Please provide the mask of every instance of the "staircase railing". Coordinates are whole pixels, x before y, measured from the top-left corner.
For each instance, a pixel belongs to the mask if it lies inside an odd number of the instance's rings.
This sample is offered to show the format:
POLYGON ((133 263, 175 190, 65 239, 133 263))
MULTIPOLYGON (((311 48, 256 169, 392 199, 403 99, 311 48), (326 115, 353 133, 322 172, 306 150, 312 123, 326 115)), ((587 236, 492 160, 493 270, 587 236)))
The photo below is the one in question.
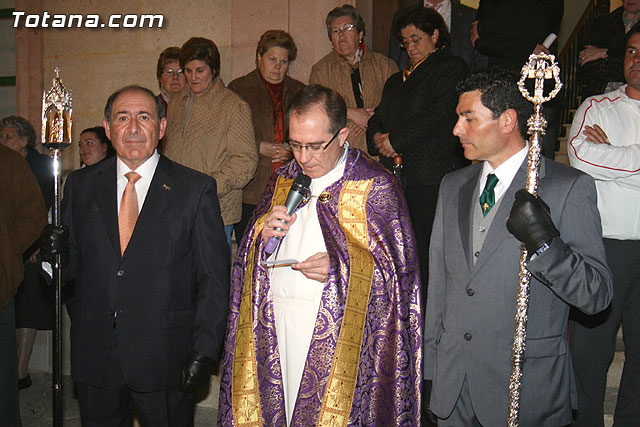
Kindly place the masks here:
POLYGON ((574 30, 559 55, 558 61, 561 69, 561 80, 564 86, 564 105, 562 115, 562 123, 570 123, 572 119, 571 114, 571 109, 576 109, 579 105, 582 88, 582 75, 579 63, 579 53, 584 47, 587 41, 592 27, 596 18, 604 13, 608 13, 608 1, 604 2, 595 0, 589 1, 589 3, 574 30))

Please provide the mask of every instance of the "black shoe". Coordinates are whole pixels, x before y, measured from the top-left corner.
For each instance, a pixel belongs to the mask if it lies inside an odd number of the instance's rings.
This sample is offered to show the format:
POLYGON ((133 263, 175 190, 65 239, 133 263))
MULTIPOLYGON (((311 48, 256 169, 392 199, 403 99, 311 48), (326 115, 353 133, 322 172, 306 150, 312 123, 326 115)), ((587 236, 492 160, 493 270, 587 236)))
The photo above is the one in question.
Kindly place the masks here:
POLYGON ((32 385, 32 381, 29 374, 26 377, 18 379, 18 390, 20 390, 28 388, 32 385))

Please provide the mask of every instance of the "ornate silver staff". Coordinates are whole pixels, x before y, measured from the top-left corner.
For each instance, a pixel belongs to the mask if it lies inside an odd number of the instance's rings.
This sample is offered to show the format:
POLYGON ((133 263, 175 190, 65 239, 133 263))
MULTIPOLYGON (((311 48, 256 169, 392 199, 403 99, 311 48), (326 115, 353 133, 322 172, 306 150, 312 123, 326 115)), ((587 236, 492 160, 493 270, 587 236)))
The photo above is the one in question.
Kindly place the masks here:
MULTIPOLYGON (((72 109, 72 98, 71 93, 67 92, 59 75, 59 70, 56 66, 51 89, 43 93, 42 116, 42 144, 50 150, 53 163, 54 185, 53 225, 61 226, 60 209, 60 187, 61 181, 60 154, 63 149, 71 145, 72 109)), ((62 284, 61 265, 61 255, 56 255, 53 267, 53 283, 55 290, 55 326, 53 335, 53 426, 62 426, 62 390, 61 357, 62 284)))
MULTIPOLYGON (((541 53, 537 55, 530 55, 527 63, 523 66, 518 86, 524 98, 528 100, 534 104, 534 113, 528 120, 529 147, 526 183, 526 190, 533 195, 537 195, 541 147, 541 138, 544 134, 547 122, 541 112, 543 103, 548 101, 555 97, 562 87, 559 77, 560 70, 553 55, 541 53), (544 97, 544 82, 548 79, 555 79, 555 86, 548 96, 544 97), (526 79, 535 79, 534 97, 530 95, 525 85, 526 79)), ((512 370, 509 387, 509 408, 508 427, 514 427, 518 426, 522 380, 522 372, 525 359, 525 353, 527 318, 530 290, 530 275, 525 265, 528 255, 524 242, 521 246, 519 277, 519 282, 515 320, 514 342, 512 352, 512 370)))

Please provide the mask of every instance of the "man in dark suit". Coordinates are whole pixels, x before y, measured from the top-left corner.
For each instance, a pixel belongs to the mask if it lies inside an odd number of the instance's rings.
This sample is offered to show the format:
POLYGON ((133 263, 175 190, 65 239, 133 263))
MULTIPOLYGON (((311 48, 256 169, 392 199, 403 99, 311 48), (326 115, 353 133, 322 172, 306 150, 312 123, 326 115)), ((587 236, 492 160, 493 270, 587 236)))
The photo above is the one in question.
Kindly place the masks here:
POLYGON ((421 7, 430 7, 436 9, 444 18, 450 33, 451 43, 450 47, 453 55, 463 58, 472 71, 476 71, 486 66, 486 58, 475 49, 471 43, 470 34, 472 23, 475 19, 476 13, 474 9, 460 4, 459 0, 424 0, 418 4, 401 9, 394 15, 390 33, 389 46, 389 57, 395 62, 401 71, 408 63, 408 56, 405 50, 400 47, 400 42, 398 39, 398 34, 400 30, 398 27, 405 17, 421 7))
MULTIPOLYGON (((214 179, 180 165, 158 154, 156 148, 165 131, 164 107, 148 89, 130 85, 114 93, 105 106, 104 126, 118 156, 72 173, 67 180, 62 208, 64 225, 68 228, 68 259, 64 271, 65 279, 76 279, 74 313, 71 337, 72 376, 76 381, 83 425, 131 425, 134 407, 143 426, 193 426, 194 390, 208 380, 212 363, 219 358, 228 309, 229 265, 230 255, 223 228, 214 179)), ((64 233, 51 226, 42 235, 41 248, 45 260, 64 250, 64 233)))
POLYGON ((430 269, 425 328, 424 376, 427 383, 432 382, 430 409, 439 419, 439 426, 503 425, 508 419, 509 385, 521 241, 529 253, 525 266, 531 274, 526 349, 519 416, 520 426, 570 425, 575 395, 567 337, 569 307, 573 306, 587 313, 596 313, 606 308, 612 297, 611 275, 606 264, 593 179, 584 173, 542 158, 539 176, 539 198, 524 191, 527 166, 526 122, 532 110, 531 104, 522 98, 516 85, 518 77, 515 73, 494 70, 472 75, 459 86, 458 120, 453 133, 459 136, 466 158, 480 162, 445 176, 441 185, 430 247, 430 269))

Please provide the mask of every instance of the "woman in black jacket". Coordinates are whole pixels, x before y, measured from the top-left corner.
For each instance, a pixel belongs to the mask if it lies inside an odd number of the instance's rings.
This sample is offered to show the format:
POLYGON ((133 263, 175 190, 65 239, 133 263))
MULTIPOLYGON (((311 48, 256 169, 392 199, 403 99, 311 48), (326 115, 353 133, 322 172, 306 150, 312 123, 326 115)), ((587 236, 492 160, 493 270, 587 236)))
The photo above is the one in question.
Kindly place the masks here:
POLYGON ((443 18, 432 9, 421 8, 406 17, 399 27, 398 39, 407 51, 410 61, 405 69, 391 76, 386 82, 380 103, 368 123, 367 136, 368 151, 372 155, 380 155, 381 162, 390 169, 395 156, 402 155, 406 184, 405 192, 418 244, 422 283, 422 298, 424 307, 428 274, 428 248, 440 181, 445 174, 468 164, 464 158, 458 138, 451 133, 457 120, 456 109, 458 98, 455 86, 469 74, 468 66, 462 59, 451 54, 449 47, 449 34, 443 18))

